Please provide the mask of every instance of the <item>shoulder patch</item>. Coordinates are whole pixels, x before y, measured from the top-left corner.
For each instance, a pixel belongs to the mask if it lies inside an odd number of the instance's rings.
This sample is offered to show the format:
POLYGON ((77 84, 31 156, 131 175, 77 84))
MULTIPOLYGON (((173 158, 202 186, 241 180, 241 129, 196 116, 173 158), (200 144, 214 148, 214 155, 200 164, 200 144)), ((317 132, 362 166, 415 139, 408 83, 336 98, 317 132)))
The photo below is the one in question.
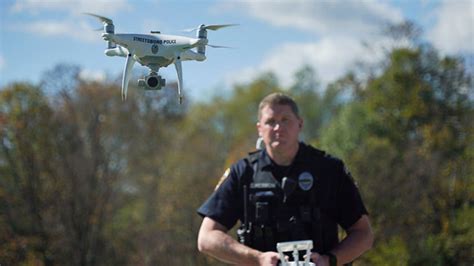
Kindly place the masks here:
POLYGON ((219 187, 225 180, 229 175, 230 173, 230 168, 227 168, 223 175, 219 180, 215 188, 216 191, 219 187))

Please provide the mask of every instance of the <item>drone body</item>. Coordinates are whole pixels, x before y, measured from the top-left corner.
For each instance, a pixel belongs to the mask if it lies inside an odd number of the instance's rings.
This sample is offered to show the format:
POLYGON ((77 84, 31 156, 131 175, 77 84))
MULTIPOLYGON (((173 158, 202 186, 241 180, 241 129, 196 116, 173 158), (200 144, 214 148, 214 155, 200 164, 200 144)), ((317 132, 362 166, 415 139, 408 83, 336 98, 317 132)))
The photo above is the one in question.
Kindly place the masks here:
POLYGON ((182 66, 181 62, 189 60, 202 61, 206 59, 205 51, 207 46, 218 48, 224 48, 226 47, 209 45, 207 37, 207 30, 216 30, 221 28, 235 25, 236 24, 216 25, 207 25, 202 24, 196 28, 197 34, 196 38, 181 36, 160 34, 160 32, 152 31, 151 34, 115 34, 114 29, 114 25, 112 20, 98 15, 86 13, 101 20, 104 25, 103 39, 109 43, 104 53, 108 56, 116 56, 127 57, 122 79, 122 100, 126 99, 131 72, 133 66, 136 62, 150 69, 150 73, 143 79, 138 79, 138 85, 149 90, 158 90, 165 85, 165 80, 158 75, 159 68, 168 66, 173 63, 176 69, 178 78, 178 92, 179 102, 181 103, 183 98, 182 91, 183 83, 182 66), (196 50, 191 50, 196 47, 196 50))

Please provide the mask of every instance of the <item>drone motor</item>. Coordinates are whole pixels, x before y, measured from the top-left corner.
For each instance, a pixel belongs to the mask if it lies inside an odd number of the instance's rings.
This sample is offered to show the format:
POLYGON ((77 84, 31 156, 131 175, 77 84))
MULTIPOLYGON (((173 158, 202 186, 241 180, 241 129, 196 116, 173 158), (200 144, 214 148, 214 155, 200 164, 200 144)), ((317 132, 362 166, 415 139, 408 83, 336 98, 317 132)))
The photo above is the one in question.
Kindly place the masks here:
MULTIPOLYGON (((114 34, 114 24, 112 23, 104 23, 104 32, 111 34, 114 34)), ((114 42, 110 41, 108 41, 108 45, 107 47, 108 49, 112 49, 116 48, 116 44, 114 42)))
MULTIPOLYGON (((203 39, 207 39, 207 31, 204 24, 201 24, 198 29, 197 31, 197 35, 196 37, 202 40, 203 39)), ((200 55, 201 54, 205 55, 206 49, 205 45, 200 45, 197 47, 197 51, 200 55)))

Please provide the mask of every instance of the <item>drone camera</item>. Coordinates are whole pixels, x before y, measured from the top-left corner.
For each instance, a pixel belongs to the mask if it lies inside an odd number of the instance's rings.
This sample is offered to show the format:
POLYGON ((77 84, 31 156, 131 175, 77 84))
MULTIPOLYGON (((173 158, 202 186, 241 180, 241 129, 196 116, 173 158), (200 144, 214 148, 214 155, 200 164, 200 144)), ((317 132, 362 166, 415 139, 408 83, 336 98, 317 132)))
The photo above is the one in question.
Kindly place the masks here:
POLYGON ((166 80, 162 78, 158 75, 155 73, 151 73, 143 79, 139 79, 138 82, 139 87, 143 87, 147 90, 159 90, 166 85, 166 80))

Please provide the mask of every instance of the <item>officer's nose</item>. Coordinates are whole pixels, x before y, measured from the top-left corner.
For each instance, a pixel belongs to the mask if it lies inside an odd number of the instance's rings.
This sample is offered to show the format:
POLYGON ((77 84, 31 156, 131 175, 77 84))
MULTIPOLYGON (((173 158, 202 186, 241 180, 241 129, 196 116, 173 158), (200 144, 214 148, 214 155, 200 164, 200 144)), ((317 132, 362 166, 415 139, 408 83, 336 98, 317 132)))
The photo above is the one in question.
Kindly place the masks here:
POLYGON ((278 121, 276 124, 275 122, 275 126, 273 128, 274 131, 277 131, 281 129, 281 125, 278 121))

